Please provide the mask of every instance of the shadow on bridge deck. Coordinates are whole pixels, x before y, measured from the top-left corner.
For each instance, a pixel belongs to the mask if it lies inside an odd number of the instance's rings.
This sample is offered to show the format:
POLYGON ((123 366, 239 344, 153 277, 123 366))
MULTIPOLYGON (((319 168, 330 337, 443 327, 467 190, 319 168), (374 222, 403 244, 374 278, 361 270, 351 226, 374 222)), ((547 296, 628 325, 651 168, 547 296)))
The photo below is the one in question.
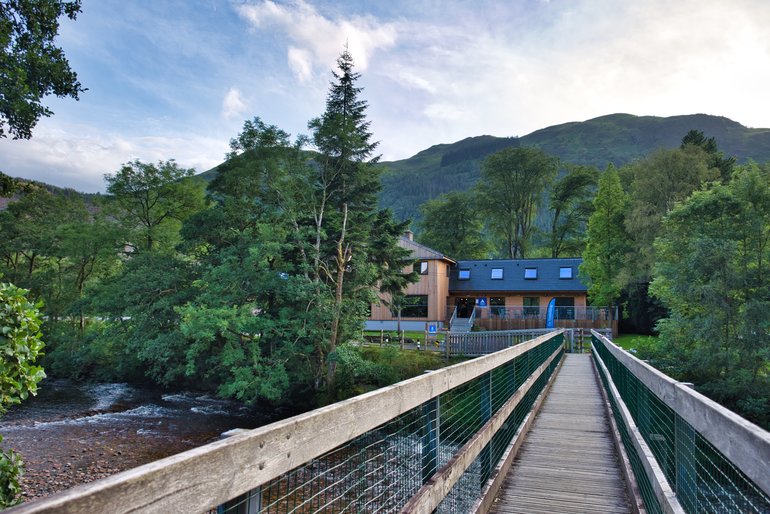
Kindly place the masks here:
POLYGON ((566 359, 494 502, 490 512, 535 514, 554 513, 626 513, 631 512, 625 484, 610 431, 608 420, 590 356, 586 354, 567 354, 566 359))

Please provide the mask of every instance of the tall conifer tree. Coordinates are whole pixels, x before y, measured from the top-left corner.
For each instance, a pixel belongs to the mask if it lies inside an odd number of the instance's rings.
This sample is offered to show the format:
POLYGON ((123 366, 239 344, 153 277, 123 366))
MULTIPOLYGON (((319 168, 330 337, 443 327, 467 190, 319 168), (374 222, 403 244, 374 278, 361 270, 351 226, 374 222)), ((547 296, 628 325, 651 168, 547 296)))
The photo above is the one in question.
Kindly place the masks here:
MULTIPOLYGON (((348 332, 361 324, 365 307, 372 299, 373 288, 378 281, 383 290, 401 290, 410 278, 400 272, 407 254, 395 243, 407 224, 395 223, 389 211, 377 211, 377 194, 381 188, 379 173, 374 166, 380 156, 373 155, 378 143, 373 141, 369 122, 366 118, 367 102, 359 97, 363 89, 355 85, 361 75, 354 71, 353 57, 346 48, 337 60, 338 71, 334 71, 323 115, 311 121, 309 126, 313 133, 313 141, 319 153, 319 183, 324 185, 321 197, 327 200, 322 212, 327 240, 322 244, 319 237, 316 249, 320 270, 319 277, 333 289, 332 314, 328 351, 331 355, 348 332)), ((335 360, 331 359, 328 368, 327 381, 333 382, 335 360)))

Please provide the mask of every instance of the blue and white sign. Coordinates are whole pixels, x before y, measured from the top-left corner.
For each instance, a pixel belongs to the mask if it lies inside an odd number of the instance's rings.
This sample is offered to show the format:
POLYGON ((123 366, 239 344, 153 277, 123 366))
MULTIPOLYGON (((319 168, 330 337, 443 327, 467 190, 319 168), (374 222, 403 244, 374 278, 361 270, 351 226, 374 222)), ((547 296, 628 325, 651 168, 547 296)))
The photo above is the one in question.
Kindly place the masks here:
POLYGON ((437 330, 437 325, 435 324, 429 324, 428 329, 429 334, 436 334, 437 330))
POLYGON ((481 297, 476 299, 476 305, 479 307, 487 307, 488 303, 487 302, 487 298, 485 297, 481 297))

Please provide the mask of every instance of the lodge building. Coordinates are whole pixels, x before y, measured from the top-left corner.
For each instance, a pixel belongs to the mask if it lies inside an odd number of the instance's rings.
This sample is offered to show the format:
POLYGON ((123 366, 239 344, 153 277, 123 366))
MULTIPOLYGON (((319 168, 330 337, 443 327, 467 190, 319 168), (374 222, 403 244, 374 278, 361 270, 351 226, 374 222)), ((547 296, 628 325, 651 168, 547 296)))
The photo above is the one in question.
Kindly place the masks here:
POLYGON ((608 308, 587 307, 587 286, 579 279, 578 268, 583 259, 577 258, 505 259, 479 260, 455 260, 437 251, 415 242, 410 231, 399 240, 399 245, 411 251, 415 271, 419 274, 419 281, 408 286, 405 291, 405 301, 395 307, 389 295, 382 294, 378 303, 371 305, 371 314, 366 324, 366 330, 395 330, 398 324, 398 307, 400 307, 400 325, 403 330, 425 330, 427 326, 434 325, 438 330, 476 327, 483 330, 505 330, 529 328, 545 328, 548 304, 554 299, 555 327, 605 328, 609 325, 608 308))

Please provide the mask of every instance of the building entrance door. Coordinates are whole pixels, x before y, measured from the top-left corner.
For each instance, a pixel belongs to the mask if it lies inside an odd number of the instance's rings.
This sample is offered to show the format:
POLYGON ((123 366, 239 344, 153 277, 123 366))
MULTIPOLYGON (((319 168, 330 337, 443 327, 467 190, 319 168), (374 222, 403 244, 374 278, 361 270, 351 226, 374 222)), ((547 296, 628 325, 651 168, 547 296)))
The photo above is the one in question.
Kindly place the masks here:
POLYGON ((470 318, 471 315, 475 306, 475 298, 469 298, 456 298, 455 303, 457 310, 457 318, 470 318))

